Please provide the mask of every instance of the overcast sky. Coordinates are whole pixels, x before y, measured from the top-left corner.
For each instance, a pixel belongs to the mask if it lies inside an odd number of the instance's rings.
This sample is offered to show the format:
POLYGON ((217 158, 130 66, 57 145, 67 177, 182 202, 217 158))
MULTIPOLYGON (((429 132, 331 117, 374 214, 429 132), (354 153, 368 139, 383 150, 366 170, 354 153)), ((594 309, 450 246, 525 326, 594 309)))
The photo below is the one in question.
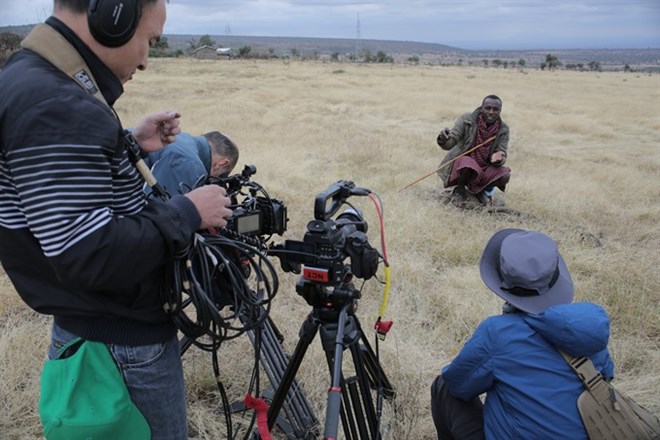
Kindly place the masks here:
MULTIPOLYGON (((165 34, 277 36, 365 39, 413 41, 437 43, 468 49, 654 48, 660 48, 660 0, 390 0, 372 1, 328 0, 170 0, 168 6, 168 18, 165 28, 165 34)), ((42 21, 52 13, 52 0, 0 0, 0 26, 36 23, 42 21)))

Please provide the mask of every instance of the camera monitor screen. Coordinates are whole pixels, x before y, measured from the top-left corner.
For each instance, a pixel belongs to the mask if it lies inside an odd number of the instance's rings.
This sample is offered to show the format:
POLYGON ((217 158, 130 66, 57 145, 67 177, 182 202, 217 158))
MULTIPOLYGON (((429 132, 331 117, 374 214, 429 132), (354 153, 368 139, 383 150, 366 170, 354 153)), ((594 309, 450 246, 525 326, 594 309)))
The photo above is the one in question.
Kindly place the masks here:
POLYGON ((261 230, 261 225, 260 216, 258 212, 252 214, 243 216, 236 218, 236 230, 239 234, 250 235, 259 234, 261 230))

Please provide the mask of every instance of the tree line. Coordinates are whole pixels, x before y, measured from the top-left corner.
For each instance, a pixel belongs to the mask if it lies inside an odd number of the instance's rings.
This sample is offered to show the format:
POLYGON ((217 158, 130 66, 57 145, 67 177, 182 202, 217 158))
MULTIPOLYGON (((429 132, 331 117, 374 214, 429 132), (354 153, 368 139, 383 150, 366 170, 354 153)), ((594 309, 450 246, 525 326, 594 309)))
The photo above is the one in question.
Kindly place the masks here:
MULTIPOLYGON (((235 58, 252 58, 269 59, 278 58, 300 60, 319 60, 322 54, 318 51, 303 52, 296 48, 290 48, 287 54, 277 54, 273 48, 254 50, 248 44, 231 51, 229 56, 235 58)), ((215 49, 219 46, 211 36, 206 34, 197 39, 193 38, 188 41, 185 50, 181 49, 172 50, 169 46, 168 38, 164 36, 150 48, 150 57, 178 57, 190 55, 198 49, 207 46, 215 49)), ((350 53, 342 54, 338 52, 332 52, 328 58, 332 61, 338 62, 343 61, 373 63, 394 63, 394 58, 381 50, 374 52, 367 49, 364 49, 350 53)), ((547 54, 544 61, 539 64, 538 69, 552 71, 562 68, 566 70, 602 72, 601 62, 596 61, 590 61, 586 63, 569 63, 563 64, 556 55, 547 54)), ((21 36, 8 32, 2 32, 0 36, 0 66, 4 63, 9 56, 20 48, 21 36)), ((514 61, 496 59, 490 60, 486 59, 482 60, 484 67, 525 69, 528 65, 524 58, 514 61)), ((406 62, 412 64, 420 64, 420 57, 415 54, 406 58, 406 62)), ((622 71, 627 72, 635 71, 626 63, 622 71)), ((458 59, 457 65, 463 65, 464 59, 458 59)))

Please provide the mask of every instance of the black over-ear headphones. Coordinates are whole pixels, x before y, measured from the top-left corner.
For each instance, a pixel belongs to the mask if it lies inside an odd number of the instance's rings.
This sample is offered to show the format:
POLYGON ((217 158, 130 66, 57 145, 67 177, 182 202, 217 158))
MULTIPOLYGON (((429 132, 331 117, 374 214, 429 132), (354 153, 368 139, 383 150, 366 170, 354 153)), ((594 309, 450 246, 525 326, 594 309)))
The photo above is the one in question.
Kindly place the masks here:
POLYGON ((90 0, 88 11, 88 22, 91 33, 96 40, 101 44, 108 47, 118 47, 127 43, 134 34, 140 21, 141 9, 140 0, 90 0))

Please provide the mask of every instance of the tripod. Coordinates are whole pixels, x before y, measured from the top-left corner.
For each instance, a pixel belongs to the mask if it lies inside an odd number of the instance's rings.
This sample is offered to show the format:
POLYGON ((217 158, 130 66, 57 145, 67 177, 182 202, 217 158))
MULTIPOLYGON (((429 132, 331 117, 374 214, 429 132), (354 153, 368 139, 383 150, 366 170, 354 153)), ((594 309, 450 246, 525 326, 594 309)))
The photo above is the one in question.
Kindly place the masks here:
POLYGON ((296 286, 298 293, 304 296, 314 308, 303 323, 299 332, 300 338, 272 401, 268 414, 268 425, 271 429, 276 421, 280 410, 311 341, 319 331, 323 348, 331 375, 331 385, 328 392, 324 433, 324 439, 337 439, 340 418, 346 440, 377 440, 381 438, 379 420, 383 396, 389 399, 394 397, 395 393, 363 331, 354 310, 359 294, 350 282, 343 289, 335 288, 331 290, 321 285, 304 281, 296 286), (342 369, 343 351, 350 350, 356 376, 345 378, 342 369), (371 393, 372 388, 377 390, 377 405, 375 405, 371 393))
MULTIPOLYGON (((309 440, 314 438, 316 426, 318 422, 308 401, 301 387, 294 381, 285 397, 284 408, 284 416, 277 417, 277 426, 285 433, 289 439, 298 439, 309 440)), ((259 360, 273 389, 278 388, 284 374, 287 358, 281 344, 283 338, 271 318, 267 316, 262 328, 248 331, 247 335, 254 347, 257 339, 255 332, 260 331, 260 353, 259 360)), ((184 337, 180 341, 180 351, 181 357, 194 342, 194 338, 184 337)), ((238 402, 232 405, 232 412, 237 412, 245 409, 242 403, 238 402)), ((244 324, 248 318, 240 314, 240 319, 244 324)), ((259 311, 262 315, 266 313, 264 308, 260 306, 259 311)))

